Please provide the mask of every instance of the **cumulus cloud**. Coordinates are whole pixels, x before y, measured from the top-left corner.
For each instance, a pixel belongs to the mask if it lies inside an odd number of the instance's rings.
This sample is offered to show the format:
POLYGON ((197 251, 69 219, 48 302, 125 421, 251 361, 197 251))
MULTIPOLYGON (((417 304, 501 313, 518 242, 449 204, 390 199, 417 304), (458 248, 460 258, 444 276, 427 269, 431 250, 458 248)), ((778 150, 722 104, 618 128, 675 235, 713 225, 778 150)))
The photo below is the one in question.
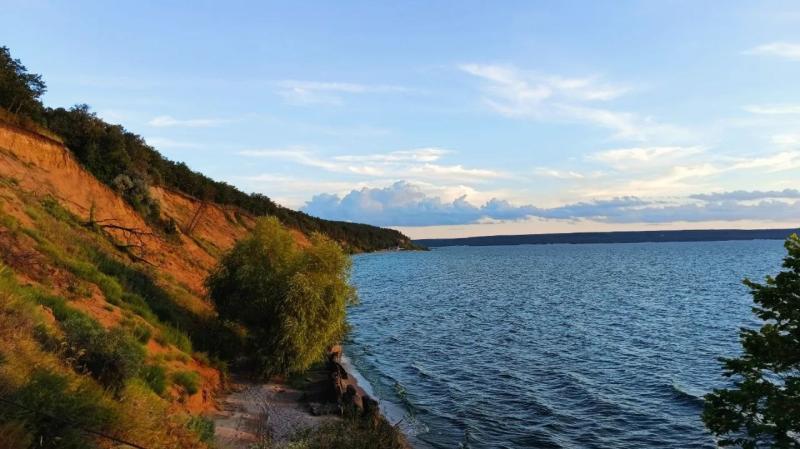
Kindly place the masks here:
POLYGON ((445 201, 438 197, 425 194, 418 186, 402 181, 383 188, 364 188, 352 191, 343 196, 323 193, 312 198, 302 209, 307 213, 330 219, 363 222, 384 226, 421 226, 467 224, 483 222, 490 220, 520 220, 532 217, 557 220, 591 220, 609 223, 651 223, 752 220, 764 219, 779 220, 800 220, 800 201, 789 202, 785 198, 798 198, 798 191, 768 192, 773 196, 766 196, 764 191, 760 193, 735 192, 704 195, 696 195, 678 203, 644 199, 630 196, 573 203, 555 207, 543 208, 532 205, 515 205, 505 200, 494 198, 481 205, 473 205, 463 196, 450 201, 445 201))
POLYGON ((574 121, 588 123, 612 130, 618 139, 647 140, 653 137, 664 136, 671 139, 687 135, 686 131, 678 127, 657 122, 653 118, 594 106, 595 104, 615 99, 629 92, 631 87, 604 83, 596 76, 577 78, 568 78, 537 73, 518 69, 512 66, 485 64, 465 64, 458 67, 464 72, 486 81, 486 104, 495 111, 506 116, 528 118, 540 120, 574 121))
POLYGON ((747 54, 765 55, 778 57, 791 60, 800 60, 800 44, 796 43, 782 42, 772 42, 755 47, 745 52, 747 54))
POLYGON ((211 118, 177 119, 168 115, 156 116, 148 122, 148 125, 155 127, 189 127, 193 128, 204 127, 214 127, 231 121, 227 119, 211 118))

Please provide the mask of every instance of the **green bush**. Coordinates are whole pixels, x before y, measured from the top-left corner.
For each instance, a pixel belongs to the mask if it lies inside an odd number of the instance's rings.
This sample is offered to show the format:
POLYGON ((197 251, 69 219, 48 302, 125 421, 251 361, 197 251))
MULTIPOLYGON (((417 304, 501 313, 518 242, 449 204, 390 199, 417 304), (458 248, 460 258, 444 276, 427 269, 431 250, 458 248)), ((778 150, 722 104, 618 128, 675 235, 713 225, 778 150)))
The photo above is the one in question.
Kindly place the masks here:
POLYGON ((220 264, 207 280, 207 286, 221 318, 235 321, 247 328, 250 341, 250 353, 255 355, 258 366, 265 375, 302 371, 323 357, 327 348, 344 336, 346 329, 345 314, 347 305, 355 300, 355 291, 349 284, 350 259, 335 242, 319 234, 312 235, 310 248, 301 248, 290 231, 281 225, 275 217, 259 218, 251 235, 239 241, 230 252, 223 257, 220 264))
POLYGON ((183 388, 184 391, 189 395, 196 394, 199 390, 199 386, 201 379, 200 375, 196 372, 192 371, 179 371, 172 374, 172 381, 176 384, 183 388))
POLYGON ((192 416, 187 423, 187 428, 188 428, 197 434, 200 440, 206 443, 211 443, 214 441, 215 429, 214 421, 202 416, 192 416))
POLYGON ((146 365, 141 369, 140 376, 156 394, 161 395, 166 391, 166 382, 167 378, 166 374, 166 370, 162 365, 158 364, 156 365, 146 365))
POLYGON ((79 428, 83 427, 99 430, 110 429, 117 420, 117 414, 106 405, 102 390, 87 382, 81 382, 76 386, 71 386, 67 378, 44 370, 35 370, 28 383, 7 397, 9 401, 22 405, 24 408, 4 403, 0 404, 0 421, 4 422, 17 421, 23 423, 26 431, 36 443, 35 447, 48 448, 79 449, 96 448, 94 439, 79 428))
POLYGON ((94 321, 87 317, 75 315, 65 320, 62 324, 72 356, 73 362, 77 368, 87 371, 103 385, 115 391, 120 391, 126 380, 137 375, 143 364, 146 353, 140 343, 122 329, 114 329, 110 331, 106 331, 94 321))
POLYGON ((152 336, 152 331, 150 327, 144 324, 139 323, 134 326, 132 330, 133 335, 140 343, 144 344, 148 343, 152 336))

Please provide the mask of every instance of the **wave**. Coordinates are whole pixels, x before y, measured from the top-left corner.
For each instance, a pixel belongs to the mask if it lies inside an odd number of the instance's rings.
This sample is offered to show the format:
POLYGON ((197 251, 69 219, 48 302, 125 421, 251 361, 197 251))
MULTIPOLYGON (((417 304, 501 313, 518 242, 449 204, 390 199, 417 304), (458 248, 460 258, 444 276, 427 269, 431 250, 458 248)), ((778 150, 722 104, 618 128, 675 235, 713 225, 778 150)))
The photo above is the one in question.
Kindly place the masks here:
POLYGON ((705 393, 689 388, 682 386, 676 382, 673 381, 669 386, 672 394, 675 398, 688 403, 701 406, 704 404, 704 399, 705 393))

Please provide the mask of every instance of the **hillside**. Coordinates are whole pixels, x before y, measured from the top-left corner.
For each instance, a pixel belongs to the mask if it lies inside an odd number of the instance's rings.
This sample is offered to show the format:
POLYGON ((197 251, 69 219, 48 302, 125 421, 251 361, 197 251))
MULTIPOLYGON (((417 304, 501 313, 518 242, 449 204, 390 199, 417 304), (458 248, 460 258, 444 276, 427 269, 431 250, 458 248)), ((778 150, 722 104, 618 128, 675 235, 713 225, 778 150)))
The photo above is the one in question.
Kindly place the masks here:
POLYGON ((16 113, 0 110, 0 342, 0 448, 57 447, 62 448, 111 448, 125 441, 146 448, 205 448, 213 440, 213 427, 206 415, 217 408, 216 400, 225 383, 227 364, 240 355, 244 329, 220 318, 208 298, 204 281, 226 251, 252 230, 259 215, 275 213, 300 246, 307 246, 312 232, 324 232, 352 252, 410 246, 410 241, 398 232, 370 226, 321 220, 277 206, 262 195, 248 195, 164 159, 137 136, 104 122, 80 108, 52 110, 14 91, 17 78, 25 79, 24 66, 9 78, 8 61, 0 57, 0 105, 16 113))
MULTIPOLYGON (((244 213, 233 219, 233 208, 198 202, 174 192, 154 187, 152 193, 164 205, 162 213, 181 224, 189 223, 199 208, 204 207, 191 232, 168 237, 152 227, 124 199, 85 170, 64 146, 52 139, 2 122, 0 126, 0 303, 0 331, 4 345, 0 355, 0 383, 3 395, 62 416, 87 412, 90 428, 112 428, 119 437, 124 416, 138 415, 129 425, 130 437, 149 447, 201 447, 198 434, 189 430, 190 422, 203 425, 189 414, 211 409, 224 372, 206 354, 220 352, 214 342, 219 335, 214 310, 204 298, 203 280, 221 252, 231 246, 237 237, 244 235, 253 219, 244 213), (24 394, 46 395, 46 403, 37 403, 24 394), (117 397, 129 397, 129 401, 116 401, 117 397), (31 382, 53 383, 46 387, 31 382)), ((0 414, 11 422, 0 429, 0 441, 16 422, 26 423, 29 415, 11 405, 3 405, 0 414)), ((48 424, 48 430, 57 434, 63 430, 48 424)))

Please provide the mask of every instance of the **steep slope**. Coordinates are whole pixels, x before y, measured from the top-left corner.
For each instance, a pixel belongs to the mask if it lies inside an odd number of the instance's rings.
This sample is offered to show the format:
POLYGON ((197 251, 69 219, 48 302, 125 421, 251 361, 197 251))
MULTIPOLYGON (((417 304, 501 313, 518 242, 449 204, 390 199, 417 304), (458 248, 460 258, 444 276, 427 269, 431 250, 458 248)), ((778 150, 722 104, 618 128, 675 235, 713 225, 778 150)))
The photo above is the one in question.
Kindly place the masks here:
MULTIPOLYGON (((137 399, 124 406, 102 393, 103 399, 120 414, 136 412, 125 407, 148 403, 146 410, 164 410, 164 419, 173 424, 143 430, 146 420, 137 423, 130 435, 146 435, 152 447, 190 447, 203 444, 187 428, 198 424, 186 415, 214 408, 214 396, 225 372, 196 349, 214 350, 214 339, 219 338, 214 310, 204 298, 203 281, 221 254, 251 228, 255 218, 237 208, 199 201, 187 195, 157 187, 150 192, 162 205, 162 217, 173 220, 180 231, 168 236, 151 226, 124 199, 81 167, 70 151, 55 139, 0 120, 0 284, 0 307, 8 313, 21 314, 26 326, 12 326, 10 321, 0 318, 0 330, 14 331, 15 336, 2 335, 4 343, 15 339, 21 346, 0 349, 0 391, 25 391, 25 379, 42 372, 69 380, 68 385, 87 385, 94 389, 108 387, 95 361, 79 361, 89 353, 117 367, 125 358, 113 348, 98 349, 102 339, 113 339, 119 333, 135 353, 141 349, 143 356, 132 369, 134 381, 126 382, 123 391, 137 399), (81 346, 77 355, 58 350, 47 353, 48 345, 42 345, 42 332, 67 346, 81 346), (154 392, 143 393, 140 383, 156 382, 154 392), (85 329, 77 332, 70 323, 86 320, 85 329), (155 379, 148 378, 148 372, 156 370, 155 379), (99 340, 86 334, 100 335, 99 340)), ((15 414, 13 410, 0 409, 0 415, 15 414)))

